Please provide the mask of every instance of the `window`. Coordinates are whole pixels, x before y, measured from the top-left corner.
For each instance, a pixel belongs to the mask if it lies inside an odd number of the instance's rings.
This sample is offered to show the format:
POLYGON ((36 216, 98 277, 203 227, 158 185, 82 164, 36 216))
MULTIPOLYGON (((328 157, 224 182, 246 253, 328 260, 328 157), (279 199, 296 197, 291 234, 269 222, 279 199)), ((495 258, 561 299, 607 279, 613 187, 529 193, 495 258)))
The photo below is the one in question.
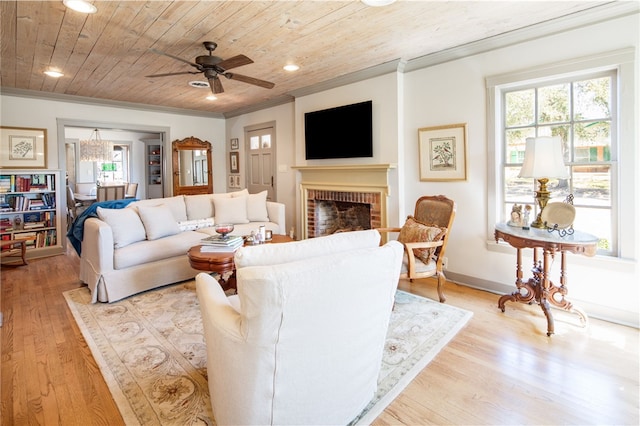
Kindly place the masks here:
POLYGON ((530 205, 534 208, 532 195, 538 184, 534 179, 517 177, 523 162, 526 138, 540 136, 559 136, 562 142, 565 163, 569 167, 570 179, 551 179, 548 187, 552 194, 552 201, 561 201, 571 194, 576 211, 574 226, 578 229, 586 229, 600 238, 599 249, 603 254, 614 250, 614 233, 616 210, 612 203, 612 189, 615 185, 615 164, 611 157, 612 139, 612 125, 616 119, 616 104, 613 98, 617 81, 615 70, 603 73, 587 74, 552 82, 540 82, 535 85, 514 86, 501 90, 503 105, 502 127, 504 146, 504 157, 503 216, 511 211, 513 204, 530 205))
POLYGON ((489 169, 496 173, 489 178, 488 206, 488 228, 492 234, 494 223, 508 221, 513 204, 529 205, 535 209, 534 193, 538 185, 533 179, 518 178, 518 174, 522 165, 526 138, 538 136, 559 136, 563 144, 564 160, 570 174, 570 179, 550 179, 548 187, 551 192, 551 202, 563 201, 571 194, 576 208, 575 228, 598 236, 600 240, 598 250, 599 255, 633 258, 635 248, 632 233, 620 233, 621 229, 633 229, 634 223, 628 212, 636 203, 632 177, 634 168, 633 128, 624 123, 633 121, 633 97, 623 93, 633 93, 634 53, 627 49, 507 74, 487 78, 488 97, 491 107, 488 111, 489 169))
POLYGON ((129 175, 129 160, 128 162, 129 154, 129 145, 122 145, 114 144, 112 154, 112 162, 106 162, 98 164, 101 179, 107 182, 127 182, 129 175))

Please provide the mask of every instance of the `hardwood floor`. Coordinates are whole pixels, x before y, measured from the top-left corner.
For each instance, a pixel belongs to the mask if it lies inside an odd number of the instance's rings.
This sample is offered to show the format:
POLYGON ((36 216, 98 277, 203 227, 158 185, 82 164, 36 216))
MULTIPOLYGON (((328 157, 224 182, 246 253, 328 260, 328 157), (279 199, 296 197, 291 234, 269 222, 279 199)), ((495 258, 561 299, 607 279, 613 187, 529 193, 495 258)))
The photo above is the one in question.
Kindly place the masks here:
MULTIPOLYGON (((556 334, 550 338, 545 335, 546 323, 540 307, 509 303, 504 314, 497 307, 497 295, 449 283, 446 290, 448 304, 473 311, 474 315, 468 324, 437 356, 376 420, 374 425, 479 424, 598 424, 639 425, 639 330, 592 319, 587 328, 580 328, 577 316, 555 310, 556 334)), ((1 309, 5 319, 1 329, 1 416, 3 425, 108 425, 123 424, 118 410, 91 354, 67 307, 61 292, 81 286, 78 280, 79 261, 73 252, 66 255, 30 261, 28 266, 1 269, 1 309)), ((413 283, 402 281, 399 288, 437 300, 435 285, 429 281, 413 283)))

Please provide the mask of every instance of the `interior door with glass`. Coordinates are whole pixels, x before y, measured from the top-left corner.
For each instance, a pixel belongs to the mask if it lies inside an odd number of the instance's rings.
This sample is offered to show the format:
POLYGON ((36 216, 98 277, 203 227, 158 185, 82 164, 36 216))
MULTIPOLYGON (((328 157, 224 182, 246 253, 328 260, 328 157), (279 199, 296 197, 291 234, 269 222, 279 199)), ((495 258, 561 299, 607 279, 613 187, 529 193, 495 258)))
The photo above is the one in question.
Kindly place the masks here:
POLYGON ((254 194, 267 190, 267 200, 275 200, 275 175, 274 171, 275 167, 275 133, 273 127, 266 127, 258 129, 247 130, 248 147, 247 152, 247 188, 250 193, 254 194))

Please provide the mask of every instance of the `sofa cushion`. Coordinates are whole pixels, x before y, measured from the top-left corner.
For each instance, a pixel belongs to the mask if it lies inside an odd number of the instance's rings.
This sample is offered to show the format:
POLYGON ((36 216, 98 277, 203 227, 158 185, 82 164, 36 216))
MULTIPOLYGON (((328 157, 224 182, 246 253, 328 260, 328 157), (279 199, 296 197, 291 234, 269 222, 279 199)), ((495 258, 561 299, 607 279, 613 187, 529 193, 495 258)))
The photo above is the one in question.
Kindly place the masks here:
POLYGON ((127 246, 114 251, 114 268, 119 270, 165 259, 169 259, 178 256, 182 256, 186 258, 188 250, 192 247, 198 245, 204 235, 193 231, 185 231, 177 234, 154 240, 146 240, 131 244, 127 246))
POLYGON ((268 222, 269 220, 266 204, 267 198, 267 192, 266 190, 256 194, 250 194, 246 196, 247 202, 247 217, 250 222, 268 222))
POLYGON ((249 195, 249 193, 248 189, 245 188, 239 191, 236 191, 228 193, 231 197, 242 197, 248 195, 249 195))
POLYGON ((213 200, 215 211, 215 222, 219 224, 229 223, 238 224, 249 223, 247 216, 247 206, 246 197, 236 197, 224 198, 214 198, 213 200))
POLYGON ((133 202, 129 204, 127 208, 136 208, 139 206, 155 206, 163 204, 169 207, 176 222, 184 221, 188 220, 185 203, 184 196, 180 195, 179 196, 169 197, 158 199, 150 199, 133 202))
MULTIPOLYGON (((420 222, 412 216, 408 216, 406 221, 401 230, 398 237, 398 241, 402 243, 417 242, 427 242, 438 241, 444 236, 447 231, 447 228, 426 224, 420 222)), ((414 254, 416 258, 420 259, 423 263, 427 264, 435 252, 435 248, 426 248, 424 249, 414 249, 414 254)))
POLYGON ((99 218, 110 226, 112 231, 114 244, 114 248, 121 248, 136 242, 141 241, 146 239, 146 234, 145 229, 136 210, 128 208, 120 209, 108 209, 101 207, 97 207, 97 214, 99 218))
POLYGON ((160 205, 158 206, 138 206, 138 212, 145 229, 148 241, 176 234, 180 232, 177 222, 176 222, 170 209, 164 205, 160 205))
POLYGON ((215 194, 200 194, 196 195, 188 195, 184 197, 186 212, 188 220, 195 220, 215 217, 214 216, 214 207, 212 201, 215 194))

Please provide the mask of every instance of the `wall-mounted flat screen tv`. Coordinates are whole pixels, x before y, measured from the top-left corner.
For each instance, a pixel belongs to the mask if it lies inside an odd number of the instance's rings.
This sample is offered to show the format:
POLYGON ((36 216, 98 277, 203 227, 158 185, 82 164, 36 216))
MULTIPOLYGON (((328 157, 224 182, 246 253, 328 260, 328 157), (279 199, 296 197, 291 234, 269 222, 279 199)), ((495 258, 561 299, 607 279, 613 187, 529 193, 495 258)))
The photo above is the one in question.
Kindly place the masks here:
POLYGON ((305 113, 305 156, 306 160, 319 159, 373 157, 372 126, 372 101, 363 102, 327 109, 305 113))

